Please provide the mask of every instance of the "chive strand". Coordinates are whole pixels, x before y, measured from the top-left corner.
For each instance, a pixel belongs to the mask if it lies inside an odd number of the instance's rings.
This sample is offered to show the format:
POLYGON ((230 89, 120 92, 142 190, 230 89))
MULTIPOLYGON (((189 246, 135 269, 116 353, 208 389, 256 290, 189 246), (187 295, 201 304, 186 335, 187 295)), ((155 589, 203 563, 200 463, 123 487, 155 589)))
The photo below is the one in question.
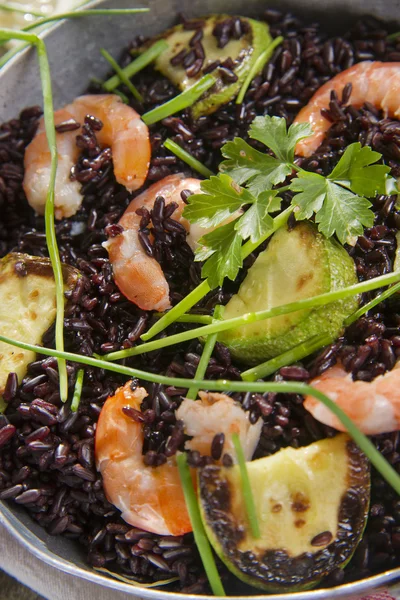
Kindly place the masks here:
POLYGON ((166 376, 144 371, 123 365, 109 362, 88 356, 43 347, 12 339, 7 336, 0 335, 0 341, 22 349, 45 355, 72 361, 79 364, 83 364, 117 373, 152 383, 189 389, 193 384, 200 389, 224 392, 234 391, 259 393, 263 394, 267 392, 286 393, 292 393, 312 396, 325 405, 338 419, 354 440, 387 482, 391 485, 396 492, 400 495, 400 476, 386 460, 367 437, 360 431, 355 423, 344 413, 342 409, 323 393, 309 385, 299 382, 253 382, 222 380, 198 380, 166 376))
POLYGON ((135 99, 139 101, 139 102, 143 102, 143 97, 125 74, 123 70, 109 53, 106 49, 101 49, 100 51, 103 57, 107 60, 110 65, 118 75, 121 81, 129 90, 135 99))
MULTIPOLYGON (((141 336, 141 340, 145 341, 149 340, 180 318, 182 315, 188 311, 212 290, 207 280, 203 280, 198 286, 169 311, 156 323, 146 333, 141 336)), ((243 260, 246 258, 261 244, 287 223, 288 220, 293 211, 293 207, 289 207, 273 219, 273 226, 256 244, 249 240, 242 246, 241 255, 243 260)))
POLYGON ((175 142, 169 138, 167 138, 164 143, 164 147, 171 151, 171 152, 195 171, 196 171, 202 175, 206 178, 216 175, 214 173, 180 146, 175 142))
POLYGON ((294 302, 278 306, 261 311, 247 313, 241 316, 228 319, 159 339, 148 342, 132 348, 107 354, 101 357, 105 360, 118 360, 138 355, 174 345, 207 335, 236 328, 275 317, 328 304, 358 295, 399 281, 400 273, 396 272, 381 276, 346 287, 294 302))
POLYGON ((75 385, 74 392, 71 404, 71 411, 75 413, 78 409, 80 403, 84 376, 84 369, 79 369, 77 375, 75 385))
MULTIPOLYGON (((195 373, 195 379, 203 379, 206 373, 208 365, 214 349, 217 338, 217 334, 210 334, 206 339, 201 357, 195 373)), ((186 398, 195 400, 196 399, 199 388, 195 386, 191 386, 186 394, 186 398)), ((222 317, 223 309, 222 305, 217 305, 214 310, 214 317, 213 321, 217 321, 222 317)))
MULTIPOLYGON (((46 46, 43 40, 36 35, 7 29, 0 29, 0 37, 7 39, 18 39, 26 41, 35 46, 37 50, 44 108, 44 120, 46 135, 51 157, 50 176, 45 208, 45 225, 46 239, 55 282, 56 302, 56 350, 64 352, 64 282, 61 263, 57 243, 54 219, 54 206, 55 186, 58 158, 57 150, 50 68, 48 60, 46 46)), ((68 395, 68 379, 65 359, 60 357, 58 361, 60 392, 61 401, 66 402, 68 395)))
POLYGON ((39 18, 43 17, 43 13, 41 12, 32 10, 27 8, 25 9, 20 6, 17 6, 11 3, 6 3, 8 4, 0 4, 0 10, 8 12, 13 12, 23 14, 28 14, 39 18))
MULTIPOLYGON (((51 156, 50 179, 45 208, 45 225, 46 241, 54 276, 56 291, 56 329, 55 334, 56 350, 64 351, 64 281, 61 262, 57 243, 54 218, 55 188, 58 158, 53 102, 50 71, 45 43, 38 37, 36 44, 37 48, 44 104, 44 119, 46 134, 51 156)), ((58 364, 61 401, 65 402, 68 397, 68 378, 65 359, 59 359, 58 364)))
POLYGON ((269 360, 243 372, 241 374, 243 381, 256 381, 257 379, 266 377, 274 373, 279 369, 297 362, 310 355, 331 343, 333 340, 332 336, 328 334, 322 334, 320 335, 316 335, 302 343, 287 351, 269 360))
POLYGON ((145 333, 141 336, 141 340, 146 341, 152 338, 180 318, 196 304, 201 301, 203 297, 207 295, 211 290, 207 280, 204 280, 176 305, 167 312, 145 333))
POLYGON ((283 42, 283 37, 278 35, 271 43, 258 57, 254 63, 242 85, 236 100, 236 104, 241 104, 243 101, 246 93, 252 81, 261 71, 264 67, 267 62, 271 57, 274 50, 278 46, 283 42))
POLYGON ((205 531, 195 490, 193 484, 190 470, 188 466, 185 454, 179 454, 176 459, 185 500, 186 505, 192 526, 195 542, 201 558, 203 565, 205 571, 212 590, 215 596, 225 596, 225 592, 218 572, 214 558, 207 535, 205 531))
POLYGON ((248 520, 253 538, 258 539, 261 537, 259 524, 254 499, 249 477, 245 458, 241 442, 238 433, 232 433, 232 439, 240 472, 242 492, 247 515, 248 520))
MULTIPOLYGON (((169 46, 165 40, 159 40, 141 54, 124 68, 123 71, 126 77, 130 78, 132 77, 154 61, 161 53, 168 49, 169 46)), ((103 87, 106 91, 111 92, 122 82, 117 74, 104 82, 103 87)))
POLYGON ((65 19, 70 19, 94 16, 102 16, 127 15, 139 13, 149 12, 150 8, 144 8, 120 9, 101 9, 79 10, 52 15, 41 19, 40 20, 30 24, 22 29, 23 32, 28 32, 42 25, 53 22, 65 19))
POLYGON ((394 294, 400 292, 400 282, 389 288, 361 307, 347 318, 344 322, 344 326, 347 327, 356 321, 367 312, 394 294))
POLYGON ((151 125, 164 119, 191 106, 209 89, 214 85, 216 80, 210 73, 204 76, 193 85, 182 93, 161 105, 153 109, 141 116, 146 125, 151 125))

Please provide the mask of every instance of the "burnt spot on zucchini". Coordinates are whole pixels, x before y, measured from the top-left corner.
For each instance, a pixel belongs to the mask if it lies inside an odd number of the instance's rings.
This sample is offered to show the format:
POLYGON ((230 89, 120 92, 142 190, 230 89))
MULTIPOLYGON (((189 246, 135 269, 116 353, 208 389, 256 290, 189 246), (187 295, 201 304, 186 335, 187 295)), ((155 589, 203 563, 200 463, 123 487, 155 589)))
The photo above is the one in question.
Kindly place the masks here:
POLYGON ((345 566, 353 554, 363 534, 368 513, 370 489, 369 461, 345 433, 334 438, 323 440, 301 449, 287 448, 272 456, 247 463, 261 534, 260 540, 252 538, 244 510, 238 482, 238 470, 236 466, 229 469, 214 465, 208 466, 198 472, 200 507, 205 528, 215 551, 227 566, 238 578, 251 585, 270 592, 298 591, 311 588, 335 569, 345 566))

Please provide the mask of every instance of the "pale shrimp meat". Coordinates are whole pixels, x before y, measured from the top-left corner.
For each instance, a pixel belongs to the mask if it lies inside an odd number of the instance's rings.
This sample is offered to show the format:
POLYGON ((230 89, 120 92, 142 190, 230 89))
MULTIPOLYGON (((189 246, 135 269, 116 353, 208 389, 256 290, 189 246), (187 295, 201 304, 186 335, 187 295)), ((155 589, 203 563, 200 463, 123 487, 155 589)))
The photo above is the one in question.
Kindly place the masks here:
POLYGON ((193 436, 191 440, 187 441, 185 446, 186 450, 197 451, 204 455, 208 455, 215 435, 222 432, 225 436, 223 451, 229 454, 234 460, 235 454, 232 439, 232 434, 237 432, 247 461, 251 460, 261 435, 262 419, 258 419, 255 424, 251 424, 248 417, 248 413, 245 413, 239 403, 235 402, 228 395, 217 393, 209 393, 199 391, 200 400, 194 401, 185 398, 176 412, 177 419, 183 421, 186 435, 193 436))
MULTIPOLYGON (((111 147, 113 159, 114 171, 117 181, 131 191, 137 190, 144 184, 149 167, 151 152, 148 128, 135 110, 122 102, 118 96, 111 94, 89 95, 79 97, 54 115, 56 126, 72 118, 82 125, 86 116, 90 115, 100 119, 104 127, 95 133, 101 147, 111 147)), ((76 138, 80 133, 80 129, 56 134, 58 161, 55 190, 55 217, 59 219, 74 215, 81 205, 83 197, 80 192, 81 184, 70 179, 70 173, 79 156, 79 149, 76 144, 76 138)), ((29 204, 40 214, 44 213, 50 178, 51 157, 42 118, 37 132, 32 141, 26 148, 24 161, 25 171, 23 185, 29 204)))
POLYGON ((335 91, 340 99, 345 85, 351 83, 351 90, 350 103, 357 108, 361 107, 367 101, 384 112, 384 117, 393 117, 398 118, 400 114, 400 62, 384 63, 377 61, 365 61, 357 64, 337 75, 320 87, 308 103, 299 113, 295 119, 295 123, 309 123, 314 131, 312 136, 298 142, 296 146, 296 154, 307 157, 311 156, 321 144, 326 133, 331 126, 331 122, 321 114, 321 108, 329 109, 331 91, 335 91))
POLYGON ((144 310, 150 310, 165 311, 171 307, 169 296, 169 287, 161 267, 157 260, 146 253, 139 239, 141 216, 136 213, 138 209, 145 208, 150 211, 153 207, 157 197, 162 196, 166 206, 172 202, 176 203, 177 207, 173 214, 173 218, 181 223, 189 234, 186 241, 194 248, 196 241, 207 230, 189 226, 189 222, 181 215, 186 204, 181 197, 181 192, 188 190, 193 193, 199 193, 201 181, 193 178, 185 178, 179 174, 173 174, 152 185, 133 200, 129 205, 119 222, 123 229, 121 234, 109 239, 104 245, 108 251, 113 270, 115 282, 122 293, 132 302, 144 310))
MULTIPOLYGON (((145 465, 142 452, 144 439, 143 424, 130 415, 130 411, 140 411, 142 402, 147 395, 146 389, 138 387, 134 388, 129 381, 124 387, 118 389, 115 395, 107 400, 102 409, 97 426, 95 444, 96 464, 103 477, 103 485, 108 500, 121 511, 123 519, 130 524, 143 530, 163 535, 182 535, 192 530, 187 511, 175 457, 169 457, 165 463, 155 467, 145 465)), ((243 411, 240 405, 224 394, 202 394, 202 401, 184 400, 175 417, 183 419, 186 433, 194 437, 190 443, 190 448, 199 450, 204 455, 210 455, 212 441, 216 433, 223 433, 225 437, 224 452, 232 450, 231 434, 236 431, 240 436, 242 444, 246 451, 247 458, 251 458, 260 435, 262 424, 261 419, 254 426, 249 423, 248 414, 243 411)))
MULTIPOLYGON (((395 431, 400 429, 400 362, 398 362, 392 370, 377 377, 371 382, 353 380, 351 373, 346 372, 342 365, 338 363, 310 382, 310 385, 327 395, 335 403, 347 414, 364 434, 373 435, 395 431)), ((346 430, 338 418, 318 400, 312 396, 306 396, 304 407, 319 421, 340 431, 346 430)))

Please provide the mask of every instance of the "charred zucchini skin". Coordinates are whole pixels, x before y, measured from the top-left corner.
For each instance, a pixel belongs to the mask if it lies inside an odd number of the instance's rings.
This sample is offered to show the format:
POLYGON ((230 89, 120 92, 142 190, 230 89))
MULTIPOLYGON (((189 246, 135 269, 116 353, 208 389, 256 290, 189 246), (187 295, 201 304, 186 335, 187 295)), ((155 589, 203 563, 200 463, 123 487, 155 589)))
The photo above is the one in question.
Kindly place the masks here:
MULTIPOLYGON (((238 93, 253 64, 264 50, 271 44, 272 40, 267 24, 247 17, 239 17, 249 25, 249 30, 238 40, 232 40, 222 49, 217 48, 210 35, 215 24, 233 16, 225 14, 215 14, 204 19, 205 25, 203 29, 205 33, 203 40, 205 47, 206 55, 204 65, 218 58, 222 62, 230 56, 236 63, 233 70, 237 77, 237 81, 228 84, 223 81, 216 69, 212 74, 216 76, 216 84, 209 90, 191 107, 192 115, 196 119, 203 115, 208 115, 213 113, 222 105, 231 101, 238 93), (206 49, 211 46, 207 40, 212 42, 209 56, 206 49), (234 50, 237 55, 232 55, 234 50)), ((195 31, 185 30, 182 24, 171 28, 155 39, 165 39, 171 47, 155 60, 155 68, 168 78, 182 91, 186 90, 200 79, 203 75, 202 69, 196 76, 188 78, 184 69, 180 66, 171 67, 169 60, 184 48, 189 49, 189 41, 195 31)), ((143 49, 149 48, 150 44, 146 44, 143 49)))
POLYGON ((344 568, 351 558, 362 537, 367 521, 370 497, 370 483, 369 462, 354 442, 348 439, 346 446, 348 461, 348 489, 342 497, 338 513, 338 528, 336 538, 326 547, 312 554, 307 552, 294 557, 289 555, 285 549, 262 549, 262 540, 256 540, 258 548, 253 551, 241 551, 238 547, 246 535, 246 530, 236 520, 232 512, 232 489, 229 479, 223 476, 223 469, 216 465, 208 465, 198 472, 198 485, 201 515, 211 544, 219 557, 233 574, 244 582, 259 589, 272 593, 283 593, 303 591, 313 588, 327 575, 337 568, 344 568))

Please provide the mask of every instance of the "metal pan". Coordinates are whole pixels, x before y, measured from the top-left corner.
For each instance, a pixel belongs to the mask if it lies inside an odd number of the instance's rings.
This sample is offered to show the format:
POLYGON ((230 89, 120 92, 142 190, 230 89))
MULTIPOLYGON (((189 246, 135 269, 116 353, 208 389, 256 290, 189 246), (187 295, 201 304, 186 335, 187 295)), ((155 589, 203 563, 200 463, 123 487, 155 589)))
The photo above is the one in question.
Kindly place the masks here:
MULTIPOLYGON (((177 12, 182 11, 189 16, 199 16, 209 13, 222 12, 235 14, 257 15, 269 5, 291 10, 303 17, 321 21, 330 31, 340 32, 346 29, 354 19, 364 14, 376 16, 393 22, 399 20, 400 0, 272 0, 267 2, 263 0, 145 0, 137 5, 150 7, 150 13, 134 15, 128 19, 119 16, 83 18, 60 23, 53 27, 45 35, 50 58, 55 106, 60 107, 84 91, 90 76, 104 77, 108 69, 99 52, 100 48, 105 47, 116 56, 135 34, 153 35, 173 24, 177 12)), ((95 572, 86 564, 84 554, 76 543, 64 538, 49 536, 21 507, 0 503, 0 521, 15 537, 20 543, 45 563, 72 575, 125 593, 133 598, 147 598, 153 600, 181 600, 184 595, 167 591, 132 587, 127 584, 107 578, 95 572)), ((11 61, 0 73, 0 120, 4 121, 15 117, 24 106, 42 103, 40 80, 34 51, 28 50, 11 61)), ((400 567, 364 580, 330 589, 268 596, 256 595, 253 599, 286 600, 359 599, 374 592, 389 590, 391 595, 400 599, 400 567)), ((116 5, 115 0, 93 2, 91 6, 111 7, 116 5)), ((132 7, 132 0, 118 0, 118 7, 126 8, 132 7)), ((186 599, 205 600, 212 597, 185 595, 186 599)), ((238 600, 246 600, 247 597, 234 596, 238 600)))

